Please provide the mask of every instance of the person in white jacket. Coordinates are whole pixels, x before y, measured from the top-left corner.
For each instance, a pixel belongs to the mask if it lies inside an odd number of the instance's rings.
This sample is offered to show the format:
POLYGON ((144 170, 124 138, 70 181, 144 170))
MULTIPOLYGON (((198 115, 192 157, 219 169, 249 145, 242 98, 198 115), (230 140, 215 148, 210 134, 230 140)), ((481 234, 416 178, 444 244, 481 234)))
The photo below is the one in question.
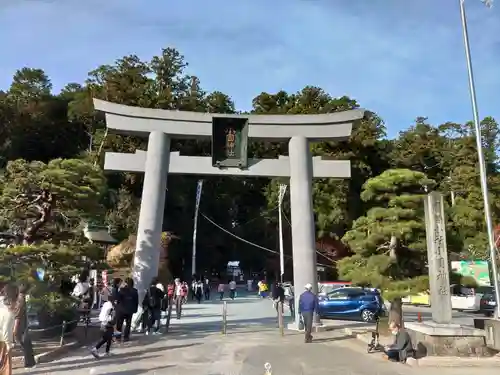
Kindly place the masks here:
POLYGON ((106 348, 105 354, 109 357, 114 333, 114 328, 116 324, 116 318, 114 302, 112 296, 109 296, 108 301, 104 303, 101 309, 99 316, 99 320, 101 324, 101 328, 102 334, 101 340, 92 348, 91 353, 96 359, 100 358, 98 351, 106 343, 106 348))

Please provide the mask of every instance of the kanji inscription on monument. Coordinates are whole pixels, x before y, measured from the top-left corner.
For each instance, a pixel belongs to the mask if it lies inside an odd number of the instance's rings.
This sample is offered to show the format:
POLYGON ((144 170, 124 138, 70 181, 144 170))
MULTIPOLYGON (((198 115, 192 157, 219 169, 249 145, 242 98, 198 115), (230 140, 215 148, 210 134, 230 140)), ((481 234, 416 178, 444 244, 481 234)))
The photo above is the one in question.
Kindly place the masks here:
POLYGON ((435 323, 443 324, 447 324, 451 323, 452 317, 448 260, 447 252, 446 237, 443 195, 438 192, 432 192, 426 196, 424 203, 425 211, 428 263, 430 291, 432 314, 432 318, 435 323))

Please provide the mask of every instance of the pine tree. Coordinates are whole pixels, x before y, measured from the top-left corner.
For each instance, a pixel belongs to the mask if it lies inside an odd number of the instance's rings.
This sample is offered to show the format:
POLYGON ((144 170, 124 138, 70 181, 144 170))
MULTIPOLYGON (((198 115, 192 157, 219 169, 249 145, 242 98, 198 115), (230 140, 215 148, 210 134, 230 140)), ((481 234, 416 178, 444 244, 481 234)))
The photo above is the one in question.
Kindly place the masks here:
POLYGON ((358 285, 375 287, 381 289, 384 297, 391 302, 390 321, 402 322, 402 312, 401 297, 428 289, 426 273, 426 242, 423 206, 423 199, 427 191, 433 188, 436 183, 423 173, 404 169, 392 169, 384 172, 378 176, 370 179, 364 184, 361 199, 371 206, 366 215, 359 218, 353 223, 352 229, 344 235, 343 240, 355 254, 338 262, 339 275, 343 279, 349 280, 358 285))

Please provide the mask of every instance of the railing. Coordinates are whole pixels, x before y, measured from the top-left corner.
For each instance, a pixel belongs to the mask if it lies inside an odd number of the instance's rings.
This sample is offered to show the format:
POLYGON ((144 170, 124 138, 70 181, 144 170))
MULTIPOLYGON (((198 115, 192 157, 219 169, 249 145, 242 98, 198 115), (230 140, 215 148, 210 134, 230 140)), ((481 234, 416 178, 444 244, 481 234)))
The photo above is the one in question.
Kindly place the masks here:
MULTIPOLYGON (((84 339, 87 339, 88 335, 88 330, 91 322, 89 315, 83 317, 80 317, 71 321, 64 321, 60 324, 55 325, 39 329, 35 329, 29 328, 28 331, 33 342, 36 343, 37 340, 33 340, 33 337, 40 333, 46 332, 55 331, 59 329, 60 332, 59 337, 59 347, 63 346, 65 342, 65 338, 75 330, 68 331, 67 329, 72 325, 77 323, 83 322, 84 335, 84 339)), ((83 311, 90 315, 90 310, 86 311, 83 311)), ((55 340, 57 336, 53 338, 55 340)), ((78 327, 74 328, 77 329, 78 327)))

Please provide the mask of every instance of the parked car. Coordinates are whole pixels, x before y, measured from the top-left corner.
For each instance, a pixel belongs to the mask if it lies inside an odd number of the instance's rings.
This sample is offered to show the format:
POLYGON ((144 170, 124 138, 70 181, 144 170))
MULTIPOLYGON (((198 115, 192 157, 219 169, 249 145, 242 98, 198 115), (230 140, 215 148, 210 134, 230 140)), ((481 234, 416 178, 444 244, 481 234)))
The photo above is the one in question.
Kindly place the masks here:
POLYGON ((359 319, 365 322, 371 322, 375 321, 377 316, 385 315, 386 311, 385 305, 383 299, 380 294, 376 289, 368 289, 348 287, 344 287, 332 291, 323 296, 319 295, 319 317, 326 318, 355 319, 359 319))
POLYGON ((327 295, 329 293, 340 288, 350 287, 352 285, 351 282, 341 281, 321 281, 323 282, 318 282, 318 295, 323 297, 327 295))
POLYGON ((489 286, 479 286, 475 288, 464 287, 459 285, 451 285, 451 299, 452 309, 460 311, 479 311, 481 306, 481 300, 484 294, 493 294, 493 287, 489 286))
POLYGON ((495 294, 493 293, 485 293, 481 298, 480 303, 480 307, 479 312, 483 314, 487 317, 490 317, 494 315, 496 307, 496 301, 495 294))

